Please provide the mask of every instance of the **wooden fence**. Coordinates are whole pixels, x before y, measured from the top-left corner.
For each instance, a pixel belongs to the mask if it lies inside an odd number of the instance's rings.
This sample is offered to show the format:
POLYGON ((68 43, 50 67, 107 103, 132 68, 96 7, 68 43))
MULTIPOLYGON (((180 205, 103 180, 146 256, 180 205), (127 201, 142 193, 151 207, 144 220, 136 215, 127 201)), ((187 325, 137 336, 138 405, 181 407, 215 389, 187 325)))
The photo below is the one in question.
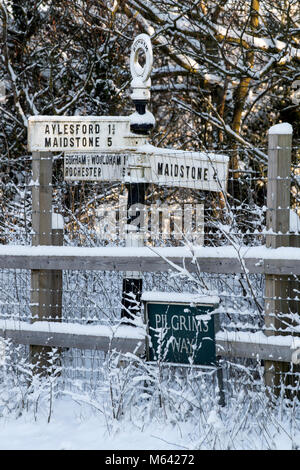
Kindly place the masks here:
MULTIPOLYGON (((202 272, 222 274, 237 273, 279 275, 278 276, 300 275, 300 248, 291 248, 267 249, 263 247, 241 248, 233 247, 199 247, 193 254, 186 248, 158 248, 154 250, 146 247, 130 248, 115 247, 111 248, 52 247, 42 246, 36 247, 0 246, 0 268, 45 270, 49 272, 66 269, 71 270, 90 270, 123 271, 127 269, 148 272, 158 272, 176 270, 194 272, 198 269, 202 272)), ((144 332, 133 327, 121 326, 115 331, 96 326, 76 325, 65 323, 39 321, 31 325, 26 323, 1 320, 0 325, 0 336, 11 339, 22 344, 33 344, 42 346, 73 347, 85 349, 98 349, 106 351, 116 349, 123 352, 136 350, 140 353, 144 349, 144 332)), ((282 362, 300 363, 300 338, 289 336, 267 336, 249 332, 241 340, 241 335, 234 336, 226 332, 218 332, 217 337, 217 352, 218 356, 256 358, 262 360, 271 359, 282 362)))
POLYGON ((145 272, 180 271, 215 273, 222 274, 237 273, 265 275, 265 316, 266 334, 249 333, 245 336, 222 331, 218 332, 216 340, 217 355, 226 357, 233 356, 265 360, 266 382, 270 384, 274 382, 274 372, 284 363, 300 364, 300 337, 282 333, 278 319, 278 313, 288 312, 291 307, 299 316, 299 280, 294 277, 300 275, 300 250, 299 235, 289 234, 291 150, 292 144, 292 133, 284 134, 276 131, 275 127, 270 130, 269 137, 268 193, 267 206, 267 226, 268 232, 266 246, 252 247, 225 246, 219 247, 199 247, 192 253, 186 248, 156 248, 144 247, 132 248, 110 247, 101 248, 61 247, 55 237, 59 237, 59 232, 52 231, 52 192, 51 188, 52 156, 49 152, 33 152, 33 188, 32 197, 33 219, 33 246, 0 246, 0 268, 32 270, 32 284, 38 294, 34 294, 31 300, 39 321, 31 324, 1 320, 0 325, 0 336, 11 339, 18 343, 40 346, 107 350, 114 349, 142 354, 145 348, 145 331, 136 328, 123 325, 116 329, 108 330, 98 326, 78 325, 52 321, 51 305, 57 304, 57 299, 53 301, 53 292, 57 291, 57 280, 62 270, 139 271, 145 272))

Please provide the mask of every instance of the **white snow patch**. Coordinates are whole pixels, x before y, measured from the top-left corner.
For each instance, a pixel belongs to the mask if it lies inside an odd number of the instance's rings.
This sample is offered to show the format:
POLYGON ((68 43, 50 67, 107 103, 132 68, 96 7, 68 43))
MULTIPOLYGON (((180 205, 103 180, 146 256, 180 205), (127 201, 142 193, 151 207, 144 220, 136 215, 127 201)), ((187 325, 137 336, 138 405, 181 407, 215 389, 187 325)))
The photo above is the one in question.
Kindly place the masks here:
POLYGON ((190 444, 191 425, 183 426, 179 429, 171 425, 160 425, 156 421, 146 426, 136 426, 128 421, 123 422, 121 427, 117 422, 110 428, 107 423, 107 416, 94 412, 85 405, 77 403, 69 397, 54 401, 53 414, 50 423, 47 423, 47 410, 39 415, 35 422, 31 413, 25 413, 18 419, 8 418, 0 418, 0 450, 114 450, 118 451, 123 450, 177 450, 186 449, 190 444))
POLYGON ((282 247, 274 249, 265 246, 249 247, 230 246, 212 247, 202 247, 197 246, 191 247, 194 253, 187 247, 173 247, 155 248, 155 253, 152 248, 146 247, 88 247, 54 246, 42 246, 0 245, 0 256, 72 256, 93 257, 97 256, 105 258, 110 257, 124 257, 128 258, 145 257, 162 257, 166 258, 170 257, 179 258, 225 258, 240 259, 238 258, 251 259, 272 260, 279 259, 300 260, 300 248, 294 247, 282 247))
POLYGON ((153 114, 148 111, 144 114, 140 114, 136 112, 129 116, 130 118, 130 123, 133 124, 152 124, 154 127, 155 123, 155 119, 153 115, 153 114))
POLYGON ((52 212, 52 229, 55 230, 60 229, 64 229, 64 220, 62 215, 58 213, 52 212))
POLYGON ((100 325, 85 325, 73 323, 59 322, 37 321, 31 324, 26 322, 10 320, 0 320, 0 330, 4 331, 7 330, 13 330, 33 332, 34 331, 54 333, 64 333, 78 335, 84 335, 104 337, 115 338, 123 338, 144 339, 145 333, 142 328, 134 327, 127 325, 118 325, 114 326, 100 325))
POLYGON ((291 124, 287 123, 282 123, 272 126, 269 130, 269 135, 276 134, 285 135, 292 134, 293 132, 293 128, 291 124))
POLYGON ((266 336, 263 332, 259 331, 254 333, 247 332, 227 331, 219 331, 216 335, 216 340, 219 341, 240 342, 245 343, 261 344, 265 344, 277 346, 289 346, 292 350, 300 348, 300 337, 290 336, 292 335, 280 336, 266 336))
POLYGON ((290 213, 289 226, 290 232, 297 233, 299 233, 300 231, 300 218, 296 211, 290 209, 290 213))
POLYGON ((147 291, 142 294, 141 300, 151 302, 168 302, 188 304, 203 304, 214 305, 219 304, 220 300, 218 296, 212 296, 197 294, 186 293, 170 292, 147 291))

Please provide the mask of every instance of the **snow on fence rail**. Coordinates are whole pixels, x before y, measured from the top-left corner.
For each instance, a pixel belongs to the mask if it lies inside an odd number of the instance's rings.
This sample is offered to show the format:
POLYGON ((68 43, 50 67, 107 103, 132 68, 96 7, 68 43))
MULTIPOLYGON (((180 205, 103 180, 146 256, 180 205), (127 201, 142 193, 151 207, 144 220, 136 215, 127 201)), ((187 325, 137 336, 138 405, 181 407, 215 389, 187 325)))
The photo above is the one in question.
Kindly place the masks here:
POLYGON ((10 320, 0 320, 0 337, 8 338, 18 343, 28 345, 34 344, 39 346, 60 347, 99 350, 106 352, 115 349, 124 353, 129 352, 140 354, 144 352, 145 342, 145 331, 141 328, 132 327, 127 325, 112 326, 102 325, 86 325, 58 322, 38 321, 32 324, 24 322, 17 322, 10 320))
MULTIPOLYGON (((106 352, 114 350, 124 353, 129 352, 144 356, 145 352, 146 333, 144 328, 122 325, 117 326, 95 325, 86 325, 55 322, 39 321, 32 324, 7 320, 0 320, 0 337, 8 338, 18 343, 28 345, 34 344, 40 346, 74 348, 78 349, 99 350, 106 352)), ((267 337, 261 332, 254 333, 219 331, 216 335, 216 355, 222 357, 239 357, 257 360, 275 360, 281 362, 289 362, 295 364, 300 364, 300 338, 289 335, 285 336, 275 336, 267 337)))
POLYGON ((42 246, 33 247, 29 246, 0 246, 0 268, 23 269, 64 270, 95 270, 124 271, 128 270, 150 272, 167 271, 171 269, 192 272, 201 272, 225 274, 230 273, 243 273, 287 275, 300 275, 300 248, 294 247, 267 248, 263 246, 257 247, 236 247, 232 246, 212 247, 202 247, 194 248, 192 253, 187 247, 165 247, 161 248, 143 247, 94 247, 90 248, 80 247, 42 246))

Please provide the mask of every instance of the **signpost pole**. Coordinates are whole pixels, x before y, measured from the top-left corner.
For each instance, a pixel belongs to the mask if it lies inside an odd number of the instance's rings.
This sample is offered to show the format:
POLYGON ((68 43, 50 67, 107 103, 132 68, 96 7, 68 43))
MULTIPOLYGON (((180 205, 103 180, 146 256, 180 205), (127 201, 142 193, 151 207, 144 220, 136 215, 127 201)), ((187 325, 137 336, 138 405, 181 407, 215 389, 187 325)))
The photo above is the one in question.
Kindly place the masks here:
MULTIPOLYGON (((126 238, 126 246, 130 247, 134 246, 138 247, 144 245, 144 232, 142 224, 136 225, 132 223, 136 215, 131 212, 136 212, 144 207, 145 201, 145 193, 147 185, 144 183, 136 183, 134 184, 126 184, 127 194, 127 228, 128 232, 126 238)), ((133 320, 135 316, 140 310, 140 304, 142 289, 142 276, 140 272, 134 272, 126 272, 123 280, 122 299, 122 308, 121 317, 131 319, 133 320)))
MULTIPOLYGON (((140 135, 147 137, 154 126, 154 116, 146 109, 147 105, 150 100, 150 89, 151 83, 150 76, 153 59, 151 42, 148 35, 142 34, 136 37, 131 50, 130 64, 132 79, 131 85, 132 89, 131 97, 137 110, 131 115, 130 129, 133 134, 140 135), (145 64, 142 68, 138 60, 140 52, 145 54, 145 64)), ((144 246, 144 223, 132 224, 133 220, 136 216, 135 212, 144 210, 145 202, 145 193, 148 185, 145 183, 126 183, 127 195, 127 229, 126 246, 144 246)), ((142 278, 140 272, 126 272, 123 282, 122 299, 122 306, 121 317, 132 321, 141 308, 142 278)), ((140 220, 144 220, 145 213, 140 214, 140 220)))

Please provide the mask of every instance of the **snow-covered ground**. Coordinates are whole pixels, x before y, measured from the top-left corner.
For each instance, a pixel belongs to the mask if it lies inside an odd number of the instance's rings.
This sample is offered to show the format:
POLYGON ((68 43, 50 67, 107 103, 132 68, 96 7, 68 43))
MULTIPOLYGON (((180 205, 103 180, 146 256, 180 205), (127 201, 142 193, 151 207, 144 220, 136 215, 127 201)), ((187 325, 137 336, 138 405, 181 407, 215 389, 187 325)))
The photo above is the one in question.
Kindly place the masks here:
POLYGON ((23 449, 56 449, 60 450, 93 449, 102 449, 106 450, 117 449, 133 449, 137 450, 144 449, 166 450, 171 449, 180 450, 193 449, 193 439, 189 435, 192 430, 188 423, 184 426, 176 426, 155 422, 150 425, 140 427, 129 422, 114 422, 112 426, 107 423, 104 417, 70 399, 59 399, 55 404, 52 418, 49 424, 47 414, 40 414, 36 421, 30 412, 17 419, 8 417, 0 419, 0 450, 23 449))
POLYGON ((38 417, 34 420, 32 412, 28 412, 17 418, 8 417, 0 419, 0 449, 10 450, 29 449, 39 450, 44 449, 71 450, 81 449, 90 450, 175 450, 179 451, 204 449, 245 449, 256 450, 267 449, 288 450, 300 448, 300 429, 294 429, 292 438, 290 423, 273 420, 273 424, 265 423, 263 419, 257 426, 257 433, 247 434, 242 422, 236 427, 235 440, 231 440, 234 434, 227 431, 225 426, 231 429, 235 427, 234 423, 230 424, 226 418, 227 413, 222 417, 214 409, 209 413, 206 427, 202 429, 193 422, 179 423, 167 423, 162 420, 154 420, 150 423, 137 425, 128 420, 122 420, 107 424, 105 417, 85 405, 77 403, 67 396, 56 401, 51 419, 49 424, 47 414, 39 413, 38 417), (211 439, 206 438, 209 430, 211 434, 211 439))

